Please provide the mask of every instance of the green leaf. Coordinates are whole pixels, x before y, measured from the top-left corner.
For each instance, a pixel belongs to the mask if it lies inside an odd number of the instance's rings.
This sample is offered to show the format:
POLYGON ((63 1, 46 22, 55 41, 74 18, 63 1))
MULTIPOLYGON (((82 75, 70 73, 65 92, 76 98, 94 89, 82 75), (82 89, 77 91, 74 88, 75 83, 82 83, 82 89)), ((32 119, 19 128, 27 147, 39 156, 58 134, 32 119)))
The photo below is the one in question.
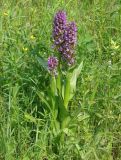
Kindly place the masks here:
POLYGON ((56 79, 56 86, 60 93, 61 93, 61 73, 59 69, 58 70, 58 75, 56 79))
POLYGON ((57 92, 56 81, 55 77, 52 76, 51 78, 50 85, 50 93, 49 97, 51 101, 50 100, 51 105, 50 103, 52 111, 52 112, 56 120, 58 112, 58 105, 56 105, 56 100, 57 92))
POLYGON ((67 108, 70 98, 71 100, 74 95, 76 90, 76 85, 77 79, 81 72, 83 66, 83 62, 81 62, 81 63, 78 67, 74 69, 72 73, 69 72, 66 78, 66 82, 64 94, 64 106, 67 108))
POLYGON ((70 86, 71 88, 70 83, 70 79, 71 75, 69 74, 68 73, 66 80, 66 82, 64 92, 64 106, 67 108, 69 100, 70 100, 70 86))
POLYGON ((60 96, 58 92, 58 96, 56 96, 56 105, 58 106, 59 114, 59 121, 62 122, 63 122, 66 117, 68 117, 68 113, 65 107, 64 108, 64 104, 61 94, 60 96))
POLYGON ((73 72, 71 76, 70 83, 70 90, 71 88, 70 93, 71 91, 70 96, 70 100, 72 98, 76 90, 76 85, 77 79, 81 72, 83 66, 83 62, 81 62, 81 63, 73 72))
POLYGON ((56 80, 54 76, 51 77, 50 85, 51 93, 54 98, 55 96, 56 94, 57 96, 57 89, 56 84, 56 80))

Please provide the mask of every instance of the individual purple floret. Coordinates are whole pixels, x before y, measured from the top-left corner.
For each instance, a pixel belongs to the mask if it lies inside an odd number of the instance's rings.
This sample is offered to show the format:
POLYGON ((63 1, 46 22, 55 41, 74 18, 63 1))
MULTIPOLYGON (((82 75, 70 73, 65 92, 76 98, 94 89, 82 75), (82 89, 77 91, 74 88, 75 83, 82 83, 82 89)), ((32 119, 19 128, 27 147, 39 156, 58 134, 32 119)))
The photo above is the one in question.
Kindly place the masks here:
POLYGON ((54 18, 53 31, 53 35, 54 43, 55 47, 56 45, 57 51, 58 49, 64 41, 64 39, 63 38, 66 25, 66 13, 64 11, 61 11, 57 12, 54 18))
POLYGON ((57 57, 51 56, 48 58, 48 68, 50 72, 54 75, 57 75, 57 71, 58 61, 57 57))
POLYGON ((65 29, 64 36, 64 41, 63 45, 60 49, 62 50, 62 53, 63 59, 67 61, 68 65, 73 65, 75 61, 74 52, 75 47, 77 40, 77 28, 75 22, 72 22, 68 23, 68 24, 65 29))

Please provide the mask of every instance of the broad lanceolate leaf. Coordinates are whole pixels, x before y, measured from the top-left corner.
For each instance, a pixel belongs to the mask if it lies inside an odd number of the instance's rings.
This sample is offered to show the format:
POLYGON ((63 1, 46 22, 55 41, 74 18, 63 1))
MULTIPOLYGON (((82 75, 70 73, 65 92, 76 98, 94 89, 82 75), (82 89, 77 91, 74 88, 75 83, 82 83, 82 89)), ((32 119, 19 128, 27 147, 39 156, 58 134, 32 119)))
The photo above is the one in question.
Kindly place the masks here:
POLYGON ((83 62, 81 62, 81 64, 73 71, 70 81, 70 86, 71 88, 70 93, 71 91, 70 95, 70 99, 73 97, 74 93, 76 90, 76 85, 77 79, 81 72, 83 66, 83 62))
POLYGON ((74 95, 74 94, 76 90, 76 85, 77 79, 81 72, 83 66, 83 62, 81 62, 81 63, 78 67, 74 69, 72 73, 68 73, 66 80, 65 88, 64 95, 64 106, 67 108, 69 101, 74 95))

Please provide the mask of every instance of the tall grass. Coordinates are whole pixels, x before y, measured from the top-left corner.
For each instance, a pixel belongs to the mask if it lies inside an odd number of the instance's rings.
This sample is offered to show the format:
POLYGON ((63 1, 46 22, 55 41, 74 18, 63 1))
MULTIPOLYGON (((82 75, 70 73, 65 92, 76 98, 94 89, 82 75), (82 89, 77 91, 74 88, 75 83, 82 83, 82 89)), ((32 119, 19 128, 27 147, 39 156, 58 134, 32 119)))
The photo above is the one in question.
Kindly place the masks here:
POLYGON ((52 160, 56 159, 61 160, 121 160, 121 0, 115 0, 57 0, 0 0, 0 7, 0 64, 1 74, 0 81, 1 87, 0 104, 0 160, 52 160), (78 44, 76 54, 78 63, 83 60, 84 62, 84 67, 78 81, 77 93, 73 99, 69 104, 70 112, 72 116, 72 123, 70 127, 65 129, 66 139, 63 145, 58 145, 58 135, 54 134, 50 126, 53 120, 45 101, 44 97, 46 97, 49 81, 48 73, 41 67, 40 63, 36 57, 37 55, 46 59, 51 54, 52 38, 52 22, 54 14, 61 9, 65 10, 67 13, 70 20, 75 20, 78 26, 78 44))

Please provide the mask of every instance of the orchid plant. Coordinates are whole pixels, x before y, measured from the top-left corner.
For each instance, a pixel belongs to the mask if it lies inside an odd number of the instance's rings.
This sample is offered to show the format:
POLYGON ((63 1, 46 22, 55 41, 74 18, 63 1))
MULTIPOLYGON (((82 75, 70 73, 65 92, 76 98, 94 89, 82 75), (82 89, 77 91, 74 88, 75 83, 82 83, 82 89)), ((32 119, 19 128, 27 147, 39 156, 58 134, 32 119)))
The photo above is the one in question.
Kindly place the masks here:
POLYGON ((76 85, 77 79, 81 71, 83 65, 82 61, 78 67, 76 64, 75 49, 77 42, 77 27, 75 22, 69 22, 68 23, 66 14, 64 11, 60 11, 58 12, 57 12, 54 18, 53 27, 53 46, 55 55, 49 56, 47 63, 47 67, 50 74, 50 87, 48 91, 49 99, 47 104, 51 109, 53 120, 52 122, 53 130, 56 134, 60 131, 62 133, 65 128, 68 128, 69 123, 71 119, 71 117, 69 111, 69 102, 73 97, 75 93, 76 89, 76 85))

